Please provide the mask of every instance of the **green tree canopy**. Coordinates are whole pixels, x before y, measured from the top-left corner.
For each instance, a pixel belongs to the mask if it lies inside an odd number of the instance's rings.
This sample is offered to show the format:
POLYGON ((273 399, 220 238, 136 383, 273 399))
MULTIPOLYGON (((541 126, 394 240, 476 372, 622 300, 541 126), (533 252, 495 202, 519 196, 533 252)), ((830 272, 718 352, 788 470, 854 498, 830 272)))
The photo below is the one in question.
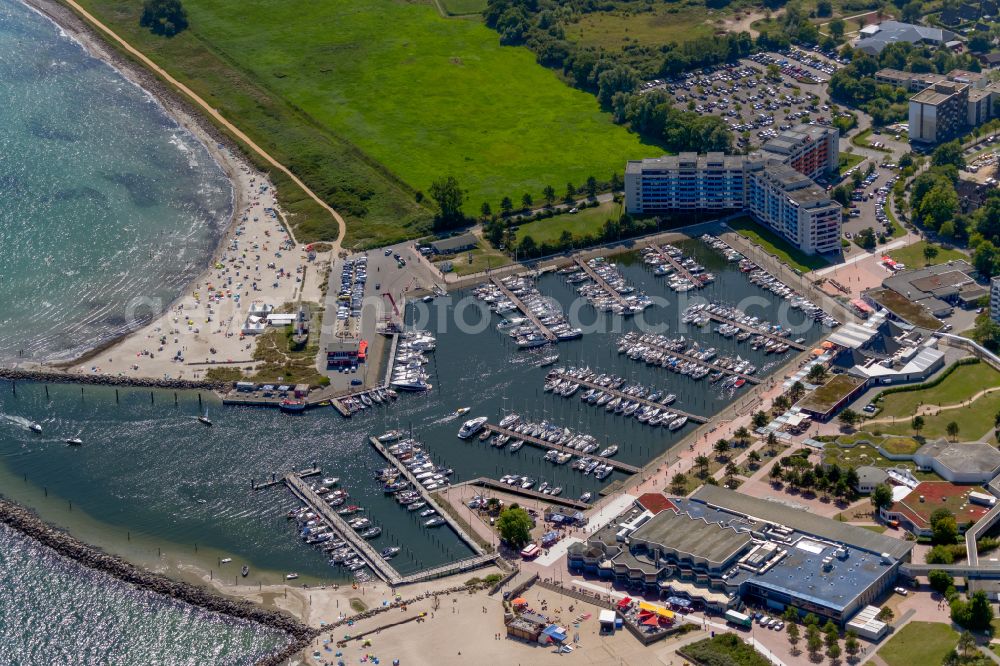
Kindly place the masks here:
POLYGON ((186 12, 179 0, 145 0, 139 22, 140 26, 147 28, 154 34, 168 37, 172 37, 186 29, 189 25, 186 12))
POLYGON ((530 541, 530 533, 533 525, 533 521, 527 511, 520 507, 510 507, 502 511, 496 522, 496 527, 502 539, 514 548, 521 548, 530 541))
POLYGON ((465 196, 455 177, 449 176, 444 179, 436 181, 431 185, 430 193, 437 206, 437 212, 434 222, 435 229, 450 229, 464 224, 466 220, 462 210, 465 196))

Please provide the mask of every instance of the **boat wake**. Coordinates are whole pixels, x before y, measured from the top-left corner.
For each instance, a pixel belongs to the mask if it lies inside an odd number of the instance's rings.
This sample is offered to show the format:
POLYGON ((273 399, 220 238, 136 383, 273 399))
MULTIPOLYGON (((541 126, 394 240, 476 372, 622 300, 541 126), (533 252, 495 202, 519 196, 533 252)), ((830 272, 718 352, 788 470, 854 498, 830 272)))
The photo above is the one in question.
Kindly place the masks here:
POLYGON ((22 428, 29 431, 32 423, 29 419, 19 416, 0 413, 0 420, 4 421, 22 428))

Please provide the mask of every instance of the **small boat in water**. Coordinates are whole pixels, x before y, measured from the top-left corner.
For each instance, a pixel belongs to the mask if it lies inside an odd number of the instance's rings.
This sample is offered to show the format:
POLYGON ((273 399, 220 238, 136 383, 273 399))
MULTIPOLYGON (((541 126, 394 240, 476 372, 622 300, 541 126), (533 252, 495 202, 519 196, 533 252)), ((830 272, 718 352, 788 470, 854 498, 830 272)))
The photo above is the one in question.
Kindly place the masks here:
POLYGON ((400 552, 401 549, 398 547, 392 546, 394 547, 388 547, 382 550, 380 554, 381 554, 382 558, 387 560, 390 559, 400 552))
POLYGON ((36 422, 31 422, 28 427, 29 430, 36 433, 42 433, 42 426, 36 422))
POLYGON ((588 502, 592 499, 593 495, 591 492, 585 492, 580 496, 579 501, 584 503, 588 502))
POLYGON ((487 417, 478 417, 467 421, 463 424, 458 433, 458 438, 467 439, 479 432, 487 421, 487 417))
POLYGON ((382 527, 375 526, 360 532, 360 537, 367 539, 372 539, 378 537, 382 532, 382 527))
POLYGON ((197 418, 199 422, 207 426, 212 426, 213 422, 209 418, 208 414, 208 410, 206 409, 205 413, 197 418))
POLYGON ((243 565, 241 572, 242 577, 244 577, 248 576, 249 572, 249 568, 247 565, 243 565))
POLYGON ((220 564, 227 564, 232 562, 232 558, 223 558, 220 560, 220 564))
POLYGON ((556 363, 559 359, 559 354, 558 353, 545 356, 538 362, 538 367, 545 367, 550 366, 556 363))
POLYGON ((299 576, 298 574, 293 572, 286 575, 286 580, 293 580, 298 578, 299 576))
POLYGON ((424 524, 427 527, 436 527, 444 524, 445 520, 440 516, 436 516, 426 521, 424 524))
POLYGON ((454 413, 456 416, 460 416, 465 414, 472 410, 471 409, 470 407, 461 407, 457 409, 456 409, 454 413))
POLYGON ((301 412, 305 410, 306 404, 303 400, 284 399, 280 404, 280 410, 288 412, 301 412))
POLYGON ((65 442, 66 444, 76 446, 82 445, 84 443, 80 437, 82 431, 77 433, 77 435, 71 438, 66 439, 65 442))

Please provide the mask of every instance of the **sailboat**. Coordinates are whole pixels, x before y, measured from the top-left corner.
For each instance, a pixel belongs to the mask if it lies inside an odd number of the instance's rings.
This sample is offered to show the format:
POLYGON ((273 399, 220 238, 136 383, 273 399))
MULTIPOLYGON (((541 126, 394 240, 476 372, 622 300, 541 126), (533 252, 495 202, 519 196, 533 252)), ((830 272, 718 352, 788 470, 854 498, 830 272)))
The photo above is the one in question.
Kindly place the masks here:
POLYGON ((198 417, 198 421, 207 426, 212 426, 213 422, 209 418, 208 414, 208 410, 206 409, 204 414, 198 417))
POLYGON ((82 438, 81 440, 80 435, 83 431, 79 431, 75 437, 64 440, 66 444, 71 445, 78 446, 83 444, 82 438))

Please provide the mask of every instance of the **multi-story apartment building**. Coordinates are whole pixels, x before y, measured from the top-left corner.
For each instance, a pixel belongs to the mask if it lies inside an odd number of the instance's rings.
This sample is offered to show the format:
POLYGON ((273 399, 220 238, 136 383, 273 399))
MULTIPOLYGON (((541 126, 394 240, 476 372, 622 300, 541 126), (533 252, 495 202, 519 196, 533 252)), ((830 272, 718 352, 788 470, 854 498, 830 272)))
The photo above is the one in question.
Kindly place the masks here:
POLYGON ((911 142, 920 143, 940 143, 956 137, 967 127, 969 112, 969 99, 970 84, 954 81, 947 81, 935 84, 914 95, 909 102, 909 137, 911 142))
POLYGON ((995 322, 1000 323, 1000 277, 992 277, 990 284, 990 318, 995 322))
POLYGON ((633 214, 679 211, 746 210, 760 223, 773 230, 804 251, 811 253, 835 252, 840 246, 841 207, 810 179, 837 169, 839 159, 837 131, 829 128, 803 125, 783 133, 763 147, 761 152, 746 156, 711 153, 704 155, 690 153, 629 162, 625 174, 626 210, 633 214))

